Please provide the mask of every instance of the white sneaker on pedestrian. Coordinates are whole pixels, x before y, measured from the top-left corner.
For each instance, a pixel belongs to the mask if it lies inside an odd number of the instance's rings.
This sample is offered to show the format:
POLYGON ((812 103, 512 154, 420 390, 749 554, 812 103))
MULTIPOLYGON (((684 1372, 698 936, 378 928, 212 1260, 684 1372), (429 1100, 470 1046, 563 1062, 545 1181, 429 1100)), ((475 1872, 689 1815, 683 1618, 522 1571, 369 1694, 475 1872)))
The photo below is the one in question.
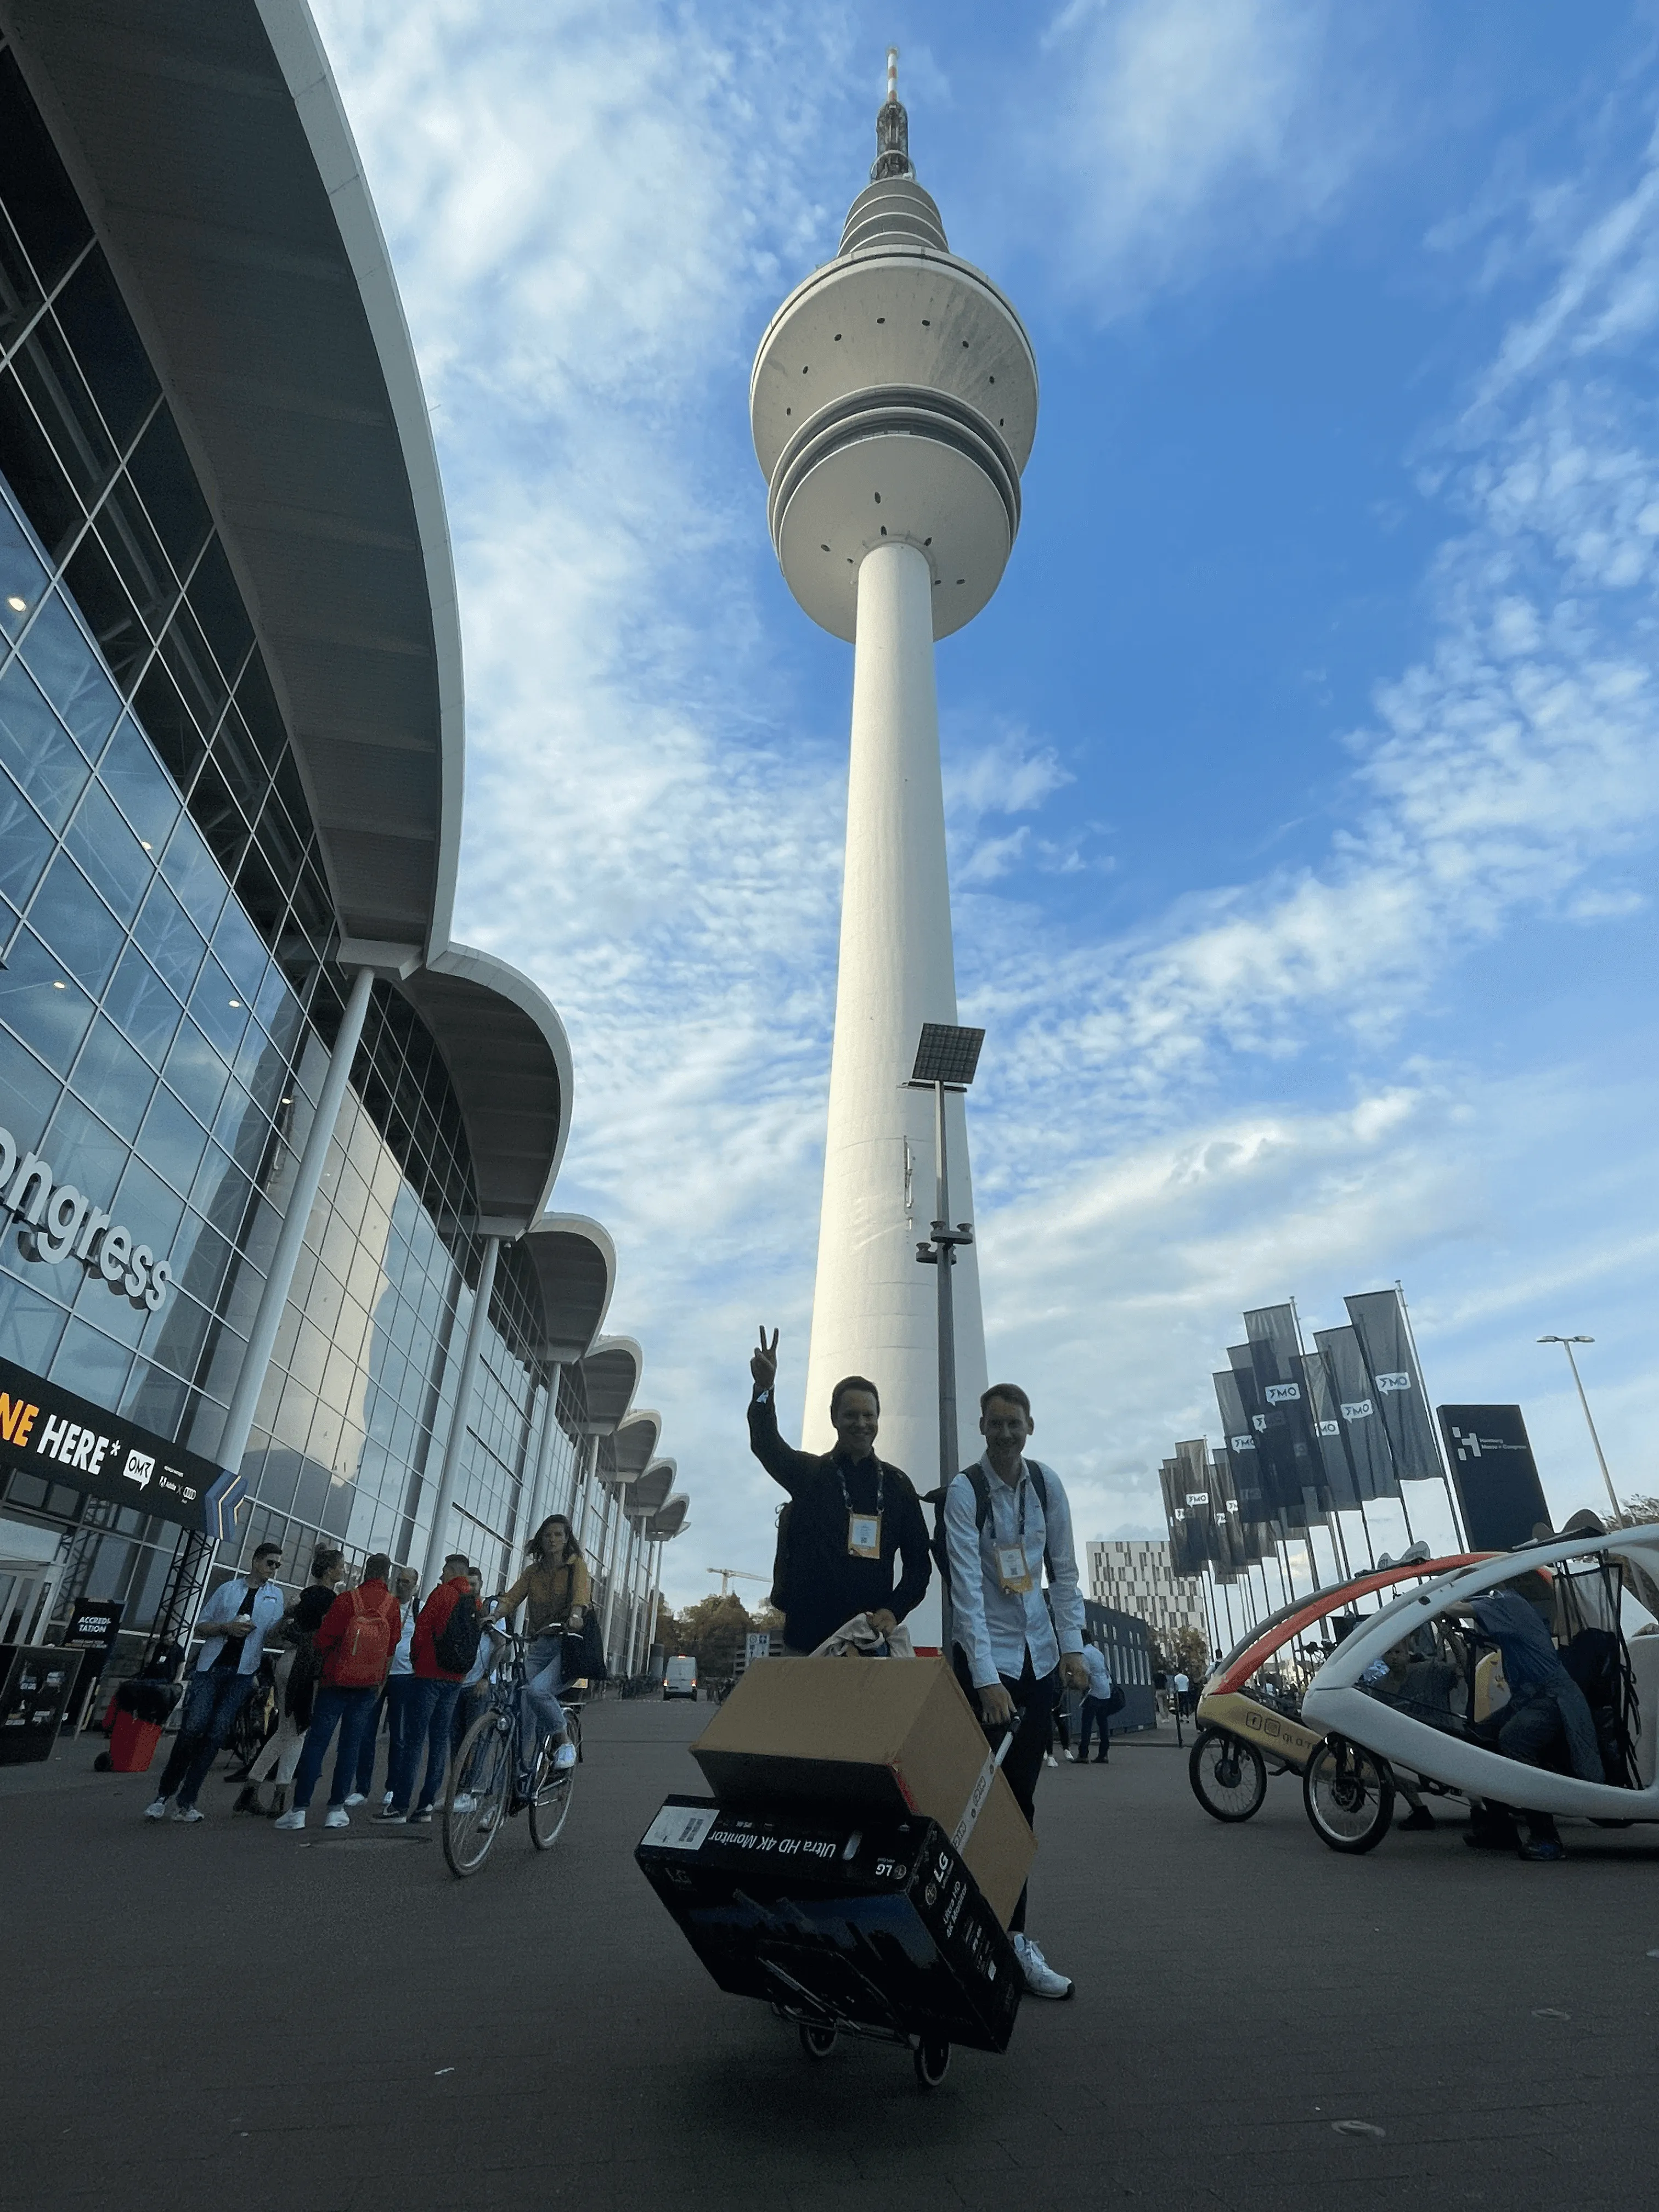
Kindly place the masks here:
POLYGON ((159 1822, 166 1819, 168 1809, 168 1802, 166 1797, 159 1796, 145 1808, 143 1816, 148 1820, 159 1822))
POLYGON ((196 1806, 179 1804, 174 1807, 172 1816, 174 1821, 183 1824, 192 1824, 201 1822, 205 1817, 196 1806))
POLYGON ((1035 1996, 1060 2001, 1071 1998, 1074 1992, 1074 1982, 1054 1972, 1048 1965, 1038 1946, 1023 1933, 1017 1933, 1011 1938, 1022 1970, 1027 1993, 1035 1996))
POLYGON ((393 1798, 392 1790, 388 1789, 383 1793, 382 1806, 383 1809, 392 1808, 393 1798))
POLYGON ((551 1765, 556 1772, 568 1771, 577 1762, 577 1752, 574 1745, 567 1741, 557 1746, 555 1749, 551 1765))
POLYGON ((354 1790, 347 1795, 343 1801, 344 1806, 349 1808, 354 1808, 366 1802, 367 1792, 354 1790))
POLYGON ((1070 1750, 1066 1754, 1067 1760, 1072 1763, 1079 1763, 1079 1753, 1074 1750, 1070 1750))
POLYGON ((307 1814, 305 1810, 296 1808, 279 1816, 273 1824, 277 1830, 287 1832, 303 1831, 307 1823, 307 1814))
POLYGON ((1058 1762, 1051 1752, 1045 1754, 1045 1764, 1051 1768, 1057 1768, 1058 1762))
MULTIPOLYGON (((349 1815, 343 1805, 329 1807, 325 1815, 325 1828, 333 1830, 348 1828, 350 1825, 349 1815)), ((361 1798, 356 1802, 362 1802, 361 1798)))
POLYGON ((453 1801, 453 1809, 459 1814, 476 1810, 477 1801, 474 1794, 469 1791, 463 1791, 457 1794, 453 1801))

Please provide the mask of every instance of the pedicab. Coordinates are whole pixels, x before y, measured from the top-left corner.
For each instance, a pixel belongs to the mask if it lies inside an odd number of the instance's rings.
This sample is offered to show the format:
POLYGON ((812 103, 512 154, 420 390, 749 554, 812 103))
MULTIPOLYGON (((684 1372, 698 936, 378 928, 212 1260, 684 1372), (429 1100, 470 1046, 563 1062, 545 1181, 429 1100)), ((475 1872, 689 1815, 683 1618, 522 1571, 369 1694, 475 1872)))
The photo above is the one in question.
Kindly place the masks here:
POLYGON ((1265 1802, 1268 1776, 1292 1772, 1306 1780, 1322 1742, 1322 1730, 1309 1724, 1304 1709, 1305 1682, 1345 1636, 1351 1641, 1364 1601, 1470 1565, 1490 1555, 1468 1553, 1430 1559, 1424 1547, 1416 1556, 1382 1565, 1291 1602, 1249 1630, 1224 1658, 1204 1687, 1195 1714, 1199 1731, 1188 1759, 1189 1781, 1200 1806, 1219 1822, 1236 1823, 1252 1819, 1265 1802), (1322 1632, 1328 1626, 1333 1642, 1322 1632))
POLYGON ((1351 1634, 1327 1658, 1302 1699, 1301 1728, 1319 1741, 1304 1795, 1315 1832, 1336 1851, 1365 1852, 1389 1832, 1397 1778, 1409 1771, 1425 1790, 1522 1817, 1529 1824, 1526 1856, 1560 1856, 1554 1816, 1575 1814, 1607 1827, 1659 1821, 1659 1522, 1605 1530, 1587 1514, 1577 1528, 1461 1565, 1414 1591, 1403 1592, 1351 1634), (1530 1633, 1517 1639, 1512 1630, 1518 1600, 1531 1616, 1530 1633), (1528 1675, 1510 1686, 1504 1671, 1523 1659, 1528 1675), (1546 1679, 1534 1671, 1541 1652, 1546 1679))

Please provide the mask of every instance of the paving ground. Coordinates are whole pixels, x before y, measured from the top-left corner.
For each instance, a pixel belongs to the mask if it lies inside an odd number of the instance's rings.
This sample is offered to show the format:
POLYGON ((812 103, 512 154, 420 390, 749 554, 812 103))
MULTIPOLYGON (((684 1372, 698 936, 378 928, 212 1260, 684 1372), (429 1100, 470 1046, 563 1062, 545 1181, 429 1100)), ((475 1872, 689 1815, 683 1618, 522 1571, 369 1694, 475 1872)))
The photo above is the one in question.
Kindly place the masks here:
POLYGON ((1134 2207, 1137 2212, 1480 2204, 1538 2212, 1624 2212, 1656 2200, 1651 2100, 1659 1990, 1659 1831, 1565 1830, 1571 1862, 1537 1867, 1468 1853, 1454 1824, 1435 1837, 1394 1835, 1370 1858, 1338 1858, 1315 1840, 1288 1778, 1249 1827, 1221 1828, 1197 1809, 1174 1744, 1121 1743, 1109 1767, 1044 1775, 1032 1929, 1079 1985, 1072 2004, 1025 2007, 1006 2057, 958 2053, 944 2087, 924 2098, 902 2052, 852 2045, 812 2067, 769 2014, 715 1991, 634 1867, 630 1850, 666 1792, 699 1787, 685 1747, 708 1709, 647 1703, 596 1709, 576 1806, 556 1851, 538 1858, 515 1827, 478 1879, 455 1883, 433 1843, 368 1832, 298 1838, 228 1814, 232 1791, 214 1778, 202 1827, 144 1824, 145 1778, 93 1775, 86 1739, 41 1770, 0 1770, 0 1854, 9 2027, 0 2071, 0 2205, 46 2212, 409 2212, 494 2205, 685 2212, 751 2203, 785 2212, 1134 2207))

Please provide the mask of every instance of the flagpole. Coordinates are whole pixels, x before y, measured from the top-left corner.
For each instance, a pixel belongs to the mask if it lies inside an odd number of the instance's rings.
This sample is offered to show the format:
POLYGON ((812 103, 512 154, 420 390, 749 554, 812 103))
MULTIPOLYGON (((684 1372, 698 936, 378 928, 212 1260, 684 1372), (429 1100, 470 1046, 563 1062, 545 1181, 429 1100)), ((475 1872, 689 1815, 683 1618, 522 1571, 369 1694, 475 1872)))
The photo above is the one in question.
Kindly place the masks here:
POLYGON ((1468 1532, 1457 1504, 1437 1416, 1430 1407, 1426 1382, 1416 1342, 1413 1325, 1401 1279, 1396 1279, 1395 1287, 1399 1297, 1416 1371, 1423 1388, 1425 1415, 1433 1432, 1442 1480, 1452 1516, 1454 1532, 1462 1550, 1469 1550, 1468 1532))

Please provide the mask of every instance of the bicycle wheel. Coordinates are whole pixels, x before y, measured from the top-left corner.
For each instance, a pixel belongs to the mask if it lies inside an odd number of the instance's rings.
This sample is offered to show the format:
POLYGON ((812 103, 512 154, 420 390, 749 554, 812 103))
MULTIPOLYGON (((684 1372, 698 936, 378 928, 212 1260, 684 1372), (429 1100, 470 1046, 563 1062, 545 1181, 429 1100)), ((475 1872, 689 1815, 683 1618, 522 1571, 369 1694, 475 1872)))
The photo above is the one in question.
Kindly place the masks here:
POLYGON ((1241 1822, 1253 1817, 1265 1800, 1267 1780, 1266 1765, 1257 1747, 1221 1731, 1206 1729, 1200 1733, 1188 1757, 1189 1784, 1200 1804, 1214 1819, 1227 1823, 1241 1822))
POLYGON ((514 1741, 511 1720, 505 1713, 493 1709, 482 1715, 465 1735, 448 1775, 442 1814, 442 1844, 451 1873, 461 1879, 481 1869, 505 1820, 512 1782, 514 1741))
POLYGON ((1354 1854, 1369 1851, 1382 1839, 1391 1825, 1395 1798, 1394 1777, 1386 1761, 1343 1739, 1334 1736, 1319 1744, 1304 1775, 1304 1808, 1316 1834, 1331 1850, 1354 1854))
POLYGON ((575 1771, 574 1767, 556 1771, 549 1748, 544 1744, 538 1758, 527 1811, 532 1844, 539 1850, 550 1850, 561 1832, 569 1810, 575 1771))

